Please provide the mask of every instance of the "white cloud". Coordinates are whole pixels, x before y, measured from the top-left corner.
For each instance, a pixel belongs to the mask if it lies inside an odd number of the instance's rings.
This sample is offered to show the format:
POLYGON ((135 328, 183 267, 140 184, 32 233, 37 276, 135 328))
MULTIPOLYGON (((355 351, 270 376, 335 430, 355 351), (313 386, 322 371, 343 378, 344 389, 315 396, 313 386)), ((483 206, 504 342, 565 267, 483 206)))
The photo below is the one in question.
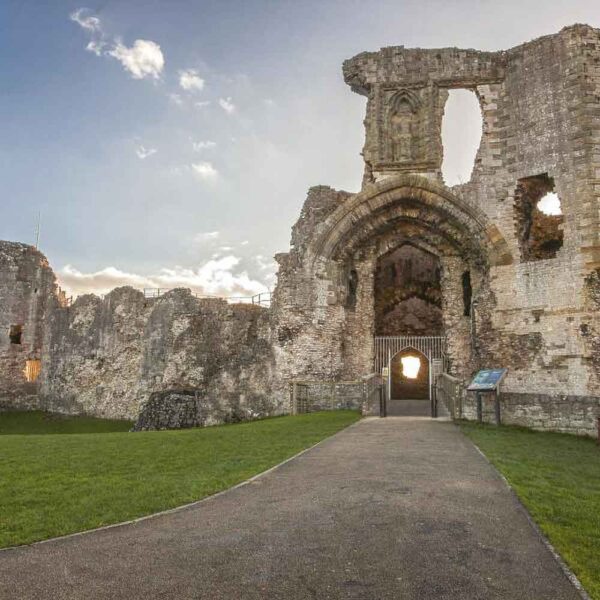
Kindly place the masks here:
POLYGON ((216 147, 216 143, 212 141, 208 140, 204 141, 200 141, 196 142, 192 141, 193 150, 197 152, 199 152, 206 149, 210 149, 216 147))
POLYGON ((156 153, 158 149, 154 148, 147 148, 142 145, 141 145, 136 148, 136 153, 138 157, 139 158, 143 160, 144 159, 156 153))
POLYGON ((249 244, 249 241, 247 240, 245 240, 241 242, 241 245, 244 246, 249 244))
POLYGON ((159 45, 152 41, 139 39, 129 48, 117 40, 115 47, 107 53, 121 62, 125 70, 131 73, 133 79, 142 79, 148 77, 158 79, 164 68, 164 57, 159 45))
POLYGON ((189 69, 185 70, 179 70, 179 83, 180 87, 186 91, 201 91, 204 87, 205 82, 198 74, 198 72, 194 69, 189 69))
POLYGON ((215 180, 218 176, 218 172, 213 165, 209 162, 203 161, 204 162, 194 163, 191 166, 194 172, 204 180, 215 180))
POLYGON ((139 289, 146 288, 158 288, 169 289, 179 287, 189 288, 197 294, 228 297, 233 296, 248 296, 265 291, 267 286, 261 282, 250 278, 246 272, 237 269, 241 259, 232 255, 219 258, 212 258, 196 269, 185 268, 180 266, 160 269, 157 274, 145 275, 125 272, 111 266, 92 273, 84 273, 68 264, 59 273, 60 284, 69 294, 78 295, 88 293, 105 294, 116 287, 128 285, 139 289))
POLYGON ((232 101, 231 97, 225 98, 227 99, 221 98, 219 100, 219 104, 224 111, 229 114, 231 114, 235 112, 236 108, 232 101))
POLYGON ((179 94, 175 93, 170 93, 169 95, 168 93, 169 100, 173 103, 178 106, 180 106, 183 104, 183 100, 179 94))
POLYGON ((201 109, 206 107, 210 105, 210 101, 197 101, 199 102, 195 102, 194 105, 195 107, 201 109))
POLYGON ((112 48, 106 51, 103 49, 108 45, 100 19, 96 16, 88 14, 88 9, 80 8, 69 15, 70 19, 84 29, 91 37, 85 49, 99 56, 103 55, 110 56, 119 60, 125 69, 136 79, 143 79, 147 77, 158 79, 163 71, 165 62, 164 56, 159 45, 151 40, 136 39, 131 47, 125 46, 118 38, 111 44, 112 48))

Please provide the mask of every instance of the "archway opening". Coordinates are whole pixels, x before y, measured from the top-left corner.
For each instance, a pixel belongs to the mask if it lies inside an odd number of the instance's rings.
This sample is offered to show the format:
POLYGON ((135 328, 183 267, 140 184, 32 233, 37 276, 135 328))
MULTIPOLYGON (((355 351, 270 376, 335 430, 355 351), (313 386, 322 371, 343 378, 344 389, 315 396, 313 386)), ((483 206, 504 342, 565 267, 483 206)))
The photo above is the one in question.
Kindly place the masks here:
POLYGON ((392 359, 390 367, 391 391, 391 400, 429 400, 429 362, 425 356, 413 348, 406 348, 395 355, 392 359))
POLYGON ((442 301, 439 257, 410 244, 405 244, 380 257, 377 263, 374 280, 375 336, 443 336, 442 301))

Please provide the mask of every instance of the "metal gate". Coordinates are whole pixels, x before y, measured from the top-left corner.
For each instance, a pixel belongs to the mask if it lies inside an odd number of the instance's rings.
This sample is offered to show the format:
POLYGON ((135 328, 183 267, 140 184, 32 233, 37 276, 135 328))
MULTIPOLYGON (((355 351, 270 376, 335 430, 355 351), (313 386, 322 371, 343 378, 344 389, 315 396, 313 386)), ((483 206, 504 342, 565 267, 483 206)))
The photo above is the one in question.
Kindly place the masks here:
POLYGON ((437 409, 434 394, 434 384, 436 376, 447 370, 446 341, 445 336, 386 336, 386 337, 374 337, 375 372, 383 375, 386 368, 388 376, 383 378, 386 383, 385 398, 389 403, 391 392, 391 365, 393 357, 401 351, 412 348, 424 355, 427 359, 429 364, 429 398, 431 405, 431 415, 436 417, 437 409))

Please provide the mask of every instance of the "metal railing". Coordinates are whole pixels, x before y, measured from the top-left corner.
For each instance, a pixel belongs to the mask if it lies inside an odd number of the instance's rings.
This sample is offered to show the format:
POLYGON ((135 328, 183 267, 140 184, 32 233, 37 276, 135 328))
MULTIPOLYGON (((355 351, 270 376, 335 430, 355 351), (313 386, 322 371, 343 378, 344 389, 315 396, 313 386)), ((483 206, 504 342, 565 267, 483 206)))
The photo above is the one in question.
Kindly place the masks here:
MULTIPOLYGON (((226 296, 206 295, 191 291, 192 295, 198 298, 205 299, 211 298, 214 299, 223 299, 230 303, 240 303, 257 305, 269 307, 271 303, 271 292, 264 292, 250 296, 226 296)), ((149 299, 158 298, 173 290, 173 288, 143 288, 144 297, 149 299)))
POLYGON ((463 404, 464 386, 463 381, 446 373, 443 373, 437 376, 435 383, 435 395, 438 403, 441 402, 445 405, 453 420, 461 419, 463 415, 463 404))
POLYGON ((379 403, 381 384, 381 377, 373 373, 359 380, 343 381, 291 380, 290 385, 290 404, 292 414, 300 414, 324 410, 353 409, 358 409, 364 412, 366 407, 375 401, 379 403))
POLYGON ((399 352, 408 348, 413 348, 420 352, 430 360, 437 358, 443 358, 446 351, 446 338, 443 336, 379 336, 374 338, 375 370, 377 373, 381 373, 383 368, 389 365, 390 359, 399 352))

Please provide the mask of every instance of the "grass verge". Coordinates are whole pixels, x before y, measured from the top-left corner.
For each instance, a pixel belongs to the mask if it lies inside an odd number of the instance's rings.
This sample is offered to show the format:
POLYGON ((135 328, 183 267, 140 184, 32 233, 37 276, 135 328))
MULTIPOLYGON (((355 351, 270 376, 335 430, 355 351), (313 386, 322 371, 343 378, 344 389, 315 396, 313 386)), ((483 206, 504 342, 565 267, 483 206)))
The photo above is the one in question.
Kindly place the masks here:
POLYGON ((1 435, 0 442, 0 547, 22 544, 131 519, 194 501, 228 488, 273 466, 358 420, 359 414, 352 411, 332 411, 305 415, 280 417, 239 424, 187 430, 131 433, 120 432, 61 435, 1 435))
POLYGON ((101 433, 129 431, 133 425, 133 422, 122 420, 111 420, 88 417, 62 415, 55 413, 48 413, 40 411, 23 412, 19 411, 0 412, 0 435, 55 434, 88 433, 101 433))
POLYGON ((485 454, 506 478, 541 529, 577 576, 592 598, 600 600, 600 450, 593 439, 558 433, 536 432, 522 428, 506 426, 500 427, 462 423, 461 428, 485 454))

